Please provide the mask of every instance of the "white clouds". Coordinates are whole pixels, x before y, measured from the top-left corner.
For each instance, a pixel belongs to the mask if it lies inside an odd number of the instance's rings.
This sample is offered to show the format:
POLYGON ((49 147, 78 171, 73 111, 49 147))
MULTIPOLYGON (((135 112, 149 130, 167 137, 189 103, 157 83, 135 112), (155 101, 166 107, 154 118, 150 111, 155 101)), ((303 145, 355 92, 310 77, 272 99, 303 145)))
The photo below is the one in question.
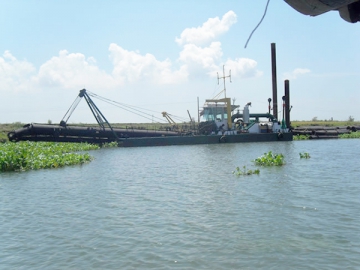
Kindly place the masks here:
MULTIPOLYGON (((178 61, 185 64, 190 74, 194 74, 205 73, 215 77, 218 71, 222 70, 222 66, 224 62, 222 58, 223 53, 220 41, 213 41, 222 34, 226 33, 237 20, 237 16, 232 10, 224 14, 221 20, 217 17, 208 19, 201 27, 185 29, 181 34, 180 38, 176 38, 176 42, 184 47, 180 54, 178 61)), ((225 62, 226 68, 231 69, 234 77, 240 77, 244 78, 261 75, 262 73, 256 70, 257 62, 250 59, 237 58, 236 60, 229 59, 225 62)))
POLYGON ((0 58, 0 91, 32 91, 37 89, 46 90, 50 88, 71 89, 78 89, 86 87, 101 88, 115 87, 118 83, 109 75, 99 69, 96 65, 96 60, 90 56, 87 60, 84 55, 79 53, 69 53, 65 50, 61 50, 58 55, 52 58, 40 66, 38 72, 32 64, 26 61, 19 61, 7 51, 4 54, 4 58, 0 58))
POLYGON ((168 58, 164 61, 158 61, 154 55, 148 53, 144 55, 134 51, 128 51, 113 43, 109 45, 110 57, 114 67, 112 74, 119 82, 135 82, 139 80, 144 80, 150 81, 156 84, 162 84, 177 83, 185 81, 187 77, 187 73, 184 67, 177 71, 172 72, 172 66, 171 62, 168 58))
POLYGON ((289 80, 296 79, 300 76, 311 72, 309 71, 311 70, 302 68, 298 68, 296 69, 291 72, 284 73, 283 76, 284 80, 289 80))
POLYGON ((2 58, 0 56, 0 91, 10 92, 11 91, 19 91, 26 90, 31 86, 29 85, 31 76, 35 73, 36 69, 32 64, 26 61, 20 61, 15 58, 9 51, 5 51, 2 58))
POLYGON ((20 91, 38 89, 46 91, 53 88, 74 90, 83 88, 94 89, 117 89, 125 85, 136 85, 138 81, 149 86, 170 85, 177 85, 182 84, 189 80, 189 76, 196 77, 200 74, 213 76, 222 69, 223 64, 232 71, 232 76, 248 77, 261 75, 256 69, 257 64, 255 60, 238 58, 224 61, 221 43, 217 38, 228 31, 232 25, 236 23, 236 15, 233 11, 229 11, 221 17, 209 18, 201 27, 185 29, 175 41, 182 46, 177 60, 166 59, 160 62, 152 53, 142 54, 136 51, 127 50, 114 43, 109 45, 109 58, 113 65, 112 72, 108 73, 100 69, 95 58, 81 53, 70 53, 66 50, 61 50, 58 55, 51 58, 40 66, 38 70, 29 62, 17 60, 9 51, 5 51, 2 59, 0 56, 0 81, 1 91, 20 91))
POLYGON ((201 27, 193 28, 187 28, 181 33, 180 37, 175 40, 178 44, 183 46, 183 48, 179 55, 178 61, 186 66, 190 74, 204 73, 213 74, 218 71, 222 61, 221 58, 223 54, 220 41, 213 41, 220 35, 228 31, 233 24, 236 23, 236 15, 232 10, 224 14, 221 20, 217 17, 208 19, 201 27))
POLYGON ((181 33, 180 38, 176 38, 176 42, 180 45, 188 44, 201 45, 215 39, 215 38, 224 33, 228 31, 231 26, 237 21, 237 16, 233 11, 229 11, 224 15, 221 20, 217 17, 213 18, 209 18, 201 27, 193 28, 187 28, 181 33))
POLYGON ((257 77, 262 75, 262 72, 257 70, 256 68, 258 63, 254 60, 246 58, 238 58, 240 59, 231 60, 227 60, 225 64, 226 68, 228 68, 231 70, 232 76, 236 77, 247 78, 253 77, 257 77))
POLYGON ((212 42, 209 46, 204 48, 197 46, 194 44, 186 44, 181 52, 180 51, 179 61, 186 64, 188 66, 193 67, 193 69, 198 68, 204 69, 210 72, 218 70, 218 63, 220 62, 222 54, 221 43, 219 42, 212 42))
POLYGON ((101 88, 113 87, 117 85, 117 82, 109 75, 99 69, 96 65, 96 60, 91 57, 87 59, 82 53, 69 53, 65 50, 59 51, 59 56, 53 57, 48 61, 43 64, 40 68, 37 77, 33 79, 40 87, 62 87, 68 89, 78 89, 86 87, 101 88))

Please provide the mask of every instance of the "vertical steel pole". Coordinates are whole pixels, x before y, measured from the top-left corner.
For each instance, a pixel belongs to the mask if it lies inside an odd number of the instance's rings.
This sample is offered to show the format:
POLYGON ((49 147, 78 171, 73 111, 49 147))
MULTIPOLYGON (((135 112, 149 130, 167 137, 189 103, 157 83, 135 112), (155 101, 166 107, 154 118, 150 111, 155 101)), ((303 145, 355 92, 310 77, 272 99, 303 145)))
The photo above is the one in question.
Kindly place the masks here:
POLYGON ((271 51, 272 69, 272 80, 273 98, 273 114, 276 119, 279 120, 278 117, 278 112, 277 93, 277 84, 276 65, 276 45, 275 43, 271 43, 271 51))
POLYGON ((290 91, 289 80, 285 80, 285 117, 286 125, 289 129, 291 123, 290 118, 290 91))

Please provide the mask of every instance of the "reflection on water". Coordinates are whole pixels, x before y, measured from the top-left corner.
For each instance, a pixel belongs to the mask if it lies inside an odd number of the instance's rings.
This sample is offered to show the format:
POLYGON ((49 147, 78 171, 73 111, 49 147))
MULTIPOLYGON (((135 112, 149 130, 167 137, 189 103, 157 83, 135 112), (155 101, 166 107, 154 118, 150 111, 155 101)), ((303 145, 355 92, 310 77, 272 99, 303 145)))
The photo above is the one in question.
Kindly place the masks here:
POLYGON ((0 269, 205 269, 301 268, 312 269, 360 269, 360 182, 360 168, 359 164, 360 140, 349 140, 300 141, 280 143, 259 143, 112 149, 107 149, 91 152, 96 159, 89 164, 52 170, 0 174, 0 269), (252 160, 269 151, 285 154, 286 165, 279 168, 260 168, 260 175, 235 177, 232 173, 236 166, 254 168, 252 160), (310 152, 311 159, 299 159, 299 152, 310 152))

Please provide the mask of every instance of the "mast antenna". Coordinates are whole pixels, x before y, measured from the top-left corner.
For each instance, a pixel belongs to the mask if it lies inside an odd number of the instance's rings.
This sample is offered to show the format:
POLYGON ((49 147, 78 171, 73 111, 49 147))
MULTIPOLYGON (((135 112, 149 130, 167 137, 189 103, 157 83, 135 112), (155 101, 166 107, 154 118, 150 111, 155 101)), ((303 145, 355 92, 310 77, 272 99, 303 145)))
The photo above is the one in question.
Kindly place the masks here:
POLYGON ((223 79, 224 87, 223 91, 224 93, 225 99, 226 97, 226 88, 225 79, 228 78, 230 79, 230 83, 232 82, 231 79, 231 70, 229 70, 229 75, 225 76, 225 68, 224 68, 225 66, 223 65, 223 76, 221 77, 220 78, 218 73, 217 72, 218 83, 219 85, 219 80, 222 79, 223 79))

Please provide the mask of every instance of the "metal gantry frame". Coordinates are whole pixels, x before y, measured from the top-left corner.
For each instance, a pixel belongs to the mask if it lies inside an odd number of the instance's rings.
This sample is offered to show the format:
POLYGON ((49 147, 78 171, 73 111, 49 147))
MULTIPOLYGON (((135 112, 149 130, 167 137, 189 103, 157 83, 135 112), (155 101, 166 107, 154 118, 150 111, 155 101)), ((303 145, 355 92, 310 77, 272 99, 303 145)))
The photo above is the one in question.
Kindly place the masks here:
POLYGON ((63 118, 60 123, 60 125, 66 127, 68 121, 73 112, 76 108, 83 97, 84 97, 92 113, 100 127, 101 127, 104 131, 106 127, 105 125, 110 128, 114 135, 117 140, 119 139, 117 135, 110 124, 102 113, 92 100, 88 94, 87 95, 86 89, 81 89, 83 90, 80 90, 79 94, 71 106, 68 110, 63 118))

